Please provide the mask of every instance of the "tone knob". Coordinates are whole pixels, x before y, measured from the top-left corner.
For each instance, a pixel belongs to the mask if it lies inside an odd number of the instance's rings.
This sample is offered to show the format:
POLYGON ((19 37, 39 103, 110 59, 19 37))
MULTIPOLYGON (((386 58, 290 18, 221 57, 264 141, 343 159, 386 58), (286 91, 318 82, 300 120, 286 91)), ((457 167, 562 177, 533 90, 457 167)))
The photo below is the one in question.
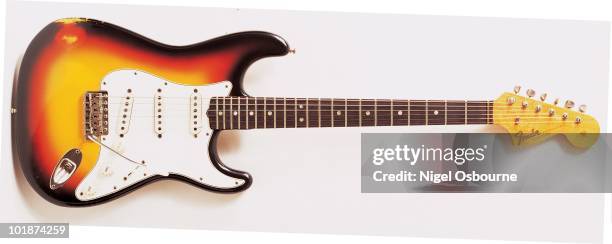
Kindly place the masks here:
POLYGON ((526 92, 527 96, 531 98, 531 97, 535 96, 535 91, 532 89, 528 89, 526 92))
POLYGON ((569 100, 568 99, 565 103, 565 107, 569 109, 573 108, 575 104, 573 101, 569 100))
POLYGON ((104 177, 105 176, 110 176, 114 173, 113 172, 110 167, 111 166, 106 166, 103 172, 104 177))
POLYGON ((93 197, 96 193, 93 188, 92 186, 89 186, 86 192, 85 191, 85 195, 87 195, 89 197, 93 197))

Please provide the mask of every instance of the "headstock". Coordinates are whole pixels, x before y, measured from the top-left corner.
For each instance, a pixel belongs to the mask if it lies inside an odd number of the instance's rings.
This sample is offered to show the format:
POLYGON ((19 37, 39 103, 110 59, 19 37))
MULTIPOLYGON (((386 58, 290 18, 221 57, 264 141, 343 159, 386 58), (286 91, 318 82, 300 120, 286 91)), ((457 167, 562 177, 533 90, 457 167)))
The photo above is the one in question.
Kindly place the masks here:
POLYGON ((586 106, 584 105, 579 106, 578 111, 571 110, 575 105, 573 101, 568 100, 561 106, 559 106, 559 99, 555 99, 552 104, 545 102, 547 94, 541 94, 538 98, 534 98, 536 94, 534 90, 528 89, 525 96, 519 95, 521 87, 516 85, 513 93, 504 93, 494 101, 493 110, 493 123, 503 127, 508 131, 515 145, 528 145, 538 143, 552 136, 559 134, 563 134, 568 140, 573 145, 580 148, 587 148, 594 144, 598 137, 600 132, 600 128, 598 122, 591 116, 585 114, 586 106))

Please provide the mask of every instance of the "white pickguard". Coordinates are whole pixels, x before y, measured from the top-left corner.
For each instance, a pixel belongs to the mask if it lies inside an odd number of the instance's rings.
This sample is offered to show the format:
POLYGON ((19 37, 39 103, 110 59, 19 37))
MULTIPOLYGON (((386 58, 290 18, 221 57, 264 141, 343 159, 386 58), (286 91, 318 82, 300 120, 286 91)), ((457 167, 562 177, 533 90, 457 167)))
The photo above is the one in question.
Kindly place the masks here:
POLYGON ((156 175, 167 176, 171 174, 181 175, 206 185, 218 188, 234 188, 244 184, 244 180, 227 176, 216 169, 209 156, 208 148, 212 133, 206 112, 210 103, 210 98, 216 96, 227 96, 233 85, 227 81, 201 86, 191 86, 179 85, 144 72, 136 70, 120 70, 108 74, 103 81, 100 89, 108 92, 109 134, 101 138, 102 145, 98 160, 93 169, 78 186, 75 194, 78 199, 84 201, 96 199, 114 193, 145 179, 156 175))

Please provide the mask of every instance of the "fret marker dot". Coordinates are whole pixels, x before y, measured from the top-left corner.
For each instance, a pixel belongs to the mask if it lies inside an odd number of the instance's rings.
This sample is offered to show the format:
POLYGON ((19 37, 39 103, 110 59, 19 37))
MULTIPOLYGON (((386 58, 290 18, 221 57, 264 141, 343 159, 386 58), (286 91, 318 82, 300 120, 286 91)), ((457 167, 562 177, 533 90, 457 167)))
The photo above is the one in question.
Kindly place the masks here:
POLYGON ((303 122, 304 120, 304 118, 300 117, 299 120, 299 122, 303 122))
POLYGON ((221 116, 223 115, 223 112, 218 112, 218 115, 221 116))
POLYGON ((267 114, 269 116, 273 115, 272 114, 272 111, 268 111, 267 114))
POLYGON ((337 111, 336 115, 337 114, 339 116, 342 114, 341 111, 337 111))
POLYGON ((235 110, 233 113, 234 116, 237 116, 238 114, 237 110, 236 112, 235 110))
POLYGON ((254 114, 253 110, 252 112, 251 110, 249 113, 249 116, 253 116, 254 114))
POLYGON ((397 113, 398 115, 402 115, 404 113, 402 111, 398 111, 397 113))
POLYGON ((370 114, 370 111, 366 111, 365 114, 367 116, 371 115, 370 114))
POLYGON ((438 113, 438 110, 434 110, 434 115, 438 115, 439 111, 438 113))
POLYGON ((299 105, 299 108, 302 109, 303 109, 303 105, 299 105))

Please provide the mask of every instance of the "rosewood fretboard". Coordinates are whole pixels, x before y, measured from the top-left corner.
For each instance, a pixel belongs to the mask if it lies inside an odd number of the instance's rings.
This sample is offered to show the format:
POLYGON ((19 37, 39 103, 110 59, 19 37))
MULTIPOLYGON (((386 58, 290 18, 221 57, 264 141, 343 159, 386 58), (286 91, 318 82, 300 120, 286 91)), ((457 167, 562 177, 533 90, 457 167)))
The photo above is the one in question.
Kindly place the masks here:
POLYGON ((239 129, 275 128, 330 127, 388 126, 435 125, 487 124, 493 124, 492 113, 493 101, 428 100, 400 100, 376 99, 283 98, 245 97, 212 97, 207 114, 211 128, 223 130, 239 129))

